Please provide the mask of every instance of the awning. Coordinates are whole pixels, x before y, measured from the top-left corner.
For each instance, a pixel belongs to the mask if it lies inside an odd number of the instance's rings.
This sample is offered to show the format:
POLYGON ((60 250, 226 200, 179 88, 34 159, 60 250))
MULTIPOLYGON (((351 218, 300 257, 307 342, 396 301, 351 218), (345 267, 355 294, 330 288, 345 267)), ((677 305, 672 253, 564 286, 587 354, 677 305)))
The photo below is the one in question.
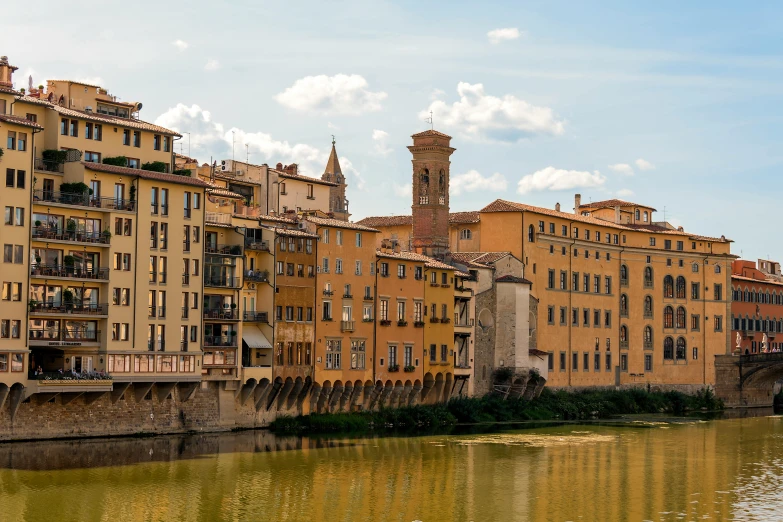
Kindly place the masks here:
POLYGON ((249 348, 272 348, 272 345, 257 325, 246 325, 243 329, 243 342, 247 344, 249 348))

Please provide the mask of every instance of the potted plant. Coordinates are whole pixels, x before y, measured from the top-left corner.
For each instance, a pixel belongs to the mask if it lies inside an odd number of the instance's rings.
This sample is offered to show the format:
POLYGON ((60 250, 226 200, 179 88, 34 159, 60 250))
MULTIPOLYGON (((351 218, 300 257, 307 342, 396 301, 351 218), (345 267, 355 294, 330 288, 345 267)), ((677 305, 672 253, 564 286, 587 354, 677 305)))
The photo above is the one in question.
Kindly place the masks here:
POLYGON ((42 224, 43 223, 39 220, 36 220, 35 223, 35 227, 37 228, 41 226, 42 224))
POLYGON ((388 370, 390 372, 398 372, 399 370, 399 364, 395 364, 393 365, 389 365, 388 370))
POLYGON ((415 371, 415 366, 409 365, 411 366, 405 366, 404 368, 404 372, 409 373, 411 373, 415 371))
POLYGON ((36 309, 38 304, 37 300, 33 299, 30 299, 29 302, 29 309, 31 312, 35 310, 36 309))
POLYGON ((76 232, 77 228, 77 224, 75 220, 73 219, 68 219, 67 223, 66 224, 66 229, 70 236, 71 235, 76 232))
MULTIPOLYGON (((64 256, 63 260, 66 270, 67 273, 72 275, 74 273, 75 257, 71 255, 67 255, 65 256, 64 256)), ((63 296, 65 296, 65 293, 63 293, 63 296)))
POLYGON ((240 255, 242 254, 242 250, 241 246, 237 245, 233 245, 230 247, 230 251, 231 255, 240 255))
POLYGON ((38 90, 42 92, 44 90, 44 86, 43 84, 39 84, 38 86, 38 90))
MULTIPOLYGON (((73 291, 65 289, 62 293, 62 299, 65 309, 69 311, 73 309, 74 302, 73 301, 73 291)), ((71 257, 70 255, 65 257, 71 257)))
POLYGON ((111 231, 107 228, 102 233, 104 240, 104 242, 108 243, 112 236, 112 235, 111 231))

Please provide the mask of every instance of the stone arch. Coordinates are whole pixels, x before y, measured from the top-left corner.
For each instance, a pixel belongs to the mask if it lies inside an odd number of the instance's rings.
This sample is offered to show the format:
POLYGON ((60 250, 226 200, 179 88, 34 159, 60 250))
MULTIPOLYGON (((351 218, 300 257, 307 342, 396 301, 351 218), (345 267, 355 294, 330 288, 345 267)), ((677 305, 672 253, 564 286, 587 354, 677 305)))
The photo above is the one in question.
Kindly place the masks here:
POLYGON ((444 391, 445 381, 445 377, 443 372, 437 372, 434 383, 433 390, 430 403, 434 404, 440 402, 442 398, 444 391))
POLYGON ((296 403, 298 399, 299 394, 304 386, 304 381, 301 377, 297 377, 294 382, 293 388, 289 394, 287 400, 286 408, 291 409, 296 403))
POLYGON ((422 404, 426 403, 429 396, 433 393, 432 391, 435 384, 435 378, 431 372, 427 372, 424 376, 423 384, 422 389, 420 401, 422 404))
POLYGON ((25 391, 25 387, 22 383, 16 382, 10 387, 9 392, 9 408, 11 420, 13 420, 17 411, 19 406, 24 399, 25 391))
POLYGON ((447 372, 445 375, 444 390, 442 398, 443 402, 447 402, 451 397, 453 389, 454 381, 454 377, 451 372, 447 372))
POLYGON ((670 275, 665 275, 663 282, 663 298, 674 298, 674 278, 670 275))
POLYGON ((332 385, 331 381, 327 380, 322 384, 321 392, 319 395, 317 400, 315 412, 322 413, 325 409, 326 402, 332 392, 332 385))
POLYGON ((302 407, 304 402, 307 397, 307 395, 311 392, 313 384, 312 378, 309 376, 304 379, 304 385, 296 399, 296 403, 297 409, 301 412, 302 407))
POLYGON ((362 408, 365 409, 369 408, 371 397, 375 388, 375 386, 372 380, 366 380, 364 383, 362 402, 362 408))
POLYGON ((284 384, 279 394, 277 402, 277 409, 280 410, 284 409, 286 406, 288 397, 293 389, 294 385, 294 381, 291 377, 285 378, 284 384))
POLYGON ((350 411, 350 403, 349 401, 354 392, 353 387, 354 385, 352 381, 347 381, 344 385, 342 396, 338 400, 337 405, 338 411, 344 411, 346 408, 347 404, 350 411))
POLYGON ((494 326, 494 319, 492 314, 489 309, 483 308, 478 315, 478 326, 484 331, 494 326))
POLYGON ((344 390, 344 386, 341 380, 336 380, 333 385, 331 394, 328 398, 327 409, 328 412, 332 412, 336 408, 344 390))
POLYGON ((421 396, 422 391, 423 387, 422 381, 417 379, 413 382, 413 386, 409 396, 408 405, 414 405, 418 403, 421 396))
POLYGON ((275 399, 279 394, 284 384, 282 377, 278 377, 274 381, 268 395, 268 399, 266 407, 267 411, 269 411, 274 403, 275 399))
POLYGON ((379 407, 387 407, 389 404, 390 396, 394 388, 394 384, 391 380, 387 380, 383 385, 382 391, 379 400, 379 407))

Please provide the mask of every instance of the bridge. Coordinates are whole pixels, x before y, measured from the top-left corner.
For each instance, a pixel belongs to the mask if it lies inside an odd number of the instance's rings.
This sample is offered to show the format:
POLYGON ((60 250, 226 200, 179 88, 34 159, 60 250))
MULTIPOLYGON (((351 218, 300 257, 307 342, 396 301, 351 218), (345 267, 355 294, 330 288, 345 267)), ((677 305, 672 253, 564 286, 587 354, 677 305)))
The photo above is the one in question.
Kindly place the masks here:
POLYGON ((716 375, 715 392, 718 397, 722 399, 727 407, 772 407, 774 399, 773 387, 776 381, 783 379, 783 352, 743 355, 724 355, 716 357, 715 366, 716 375))

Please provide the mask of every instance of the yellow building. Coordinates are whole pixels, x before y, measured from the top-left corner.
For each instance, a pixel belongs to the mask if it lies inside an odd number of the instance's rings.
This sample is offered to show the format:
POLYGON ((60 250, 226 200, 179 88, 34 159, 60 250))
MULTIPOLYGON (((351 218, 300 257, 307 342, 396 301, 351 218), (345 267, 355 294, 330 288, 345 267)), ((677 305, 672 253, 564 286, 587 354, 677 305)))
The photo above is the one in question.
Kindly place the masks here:
POLYGON ((427 390, 431 381, 433 387, 426 399, 432 403, 448 400, 454 388, 454 323, 453 323, 455 287, 454 267, 430 258, 425 264, 424 275, 424 319, 425 323, 424 334, 424 386, 427 390))

